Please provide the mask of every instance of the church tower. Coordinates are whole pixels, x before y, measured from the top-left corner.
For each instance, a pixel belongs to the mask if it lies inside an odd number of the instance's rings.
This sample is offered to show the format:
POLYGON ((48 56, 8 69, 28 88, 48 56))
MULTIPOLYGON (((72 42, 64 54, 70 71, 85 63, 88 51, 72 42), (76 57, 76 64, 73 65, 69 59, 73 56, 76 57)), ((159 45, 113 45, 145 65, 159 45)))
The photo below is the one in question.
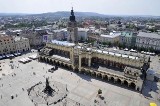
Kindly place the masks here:
POLYGON ((69 39, 68 37, 69 42, 74 43, 78 43, 78 30, 77 23, 75 19, 73 8, 72 6, 71 15, 69 19, 67 30, 69 33, 69 39))

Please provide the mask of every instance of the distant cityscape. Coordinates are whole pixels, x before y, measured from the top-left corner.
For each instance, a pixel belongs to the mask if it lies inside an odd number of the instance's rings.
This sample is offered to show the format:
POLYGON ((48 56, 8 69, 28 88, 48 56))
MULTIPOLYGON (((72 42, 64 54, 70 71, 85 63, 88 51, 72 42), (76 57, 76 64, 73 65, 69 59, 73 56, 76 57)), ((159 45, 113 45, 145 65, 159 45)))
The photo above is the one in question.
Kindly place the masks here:
MULTIPOLYGON (((135 49, 139 51, 152 52, 156 52, 156 53, 160 51, 159 45, 160 45, 159 39, 160 27, 160 18, 156 17, 135 17, 130 16, 126 17, 115 16, 108 16, 100 14, 87 12, 78 12, 77 15, 78 35, 78 40, 81 42, 92 42, 96 41, 104 45, 114 46, 122 48, 135 49)), ((29 39, 31 46, 39 46, 54 39, 61 40, 66 40, 69 35, 67 31, 67 24, 69 13, 70 12, 58 12, 54 13, 48 13, 32 15, 17 15, 13 16, 5 15, 0 17, 0 25, 1 34, 16 36, 19 34, 19 36, 25 37, 29 39), (35 44, 32 43, 34 42, 35 44)))

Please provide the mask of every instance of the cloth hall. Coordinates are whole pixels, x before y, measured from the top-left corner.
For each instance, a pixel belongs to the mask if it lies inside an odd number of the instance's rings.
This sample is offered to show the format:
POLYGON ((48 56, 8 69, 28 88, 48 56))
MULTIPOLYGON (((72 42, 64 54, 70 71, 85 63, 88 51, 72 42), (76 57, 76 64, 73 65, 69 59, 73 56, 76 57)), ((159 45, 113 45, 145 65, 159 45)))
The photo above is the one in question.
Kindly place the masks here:
POLYGON ((45 62, 49 64, 56 65, 67 69, 76 72, 82 73, 86 75, 90 75, 92 77, 96 77, 105 80, 107 83, 107 81, 134 89, 134 90, 141 91, 145 77, 145 73, 146 71, 149 67, 150 58, 145 56, 131 55, 122 54, 113 52, 100 48, 94 47, 90 44, 82 44, 78 43, 77 34, 77 22, 76 22, 73 9, 72 8, 70 19, 68 23, 68 27, 67 29, 69 33, 70 38, 69 41, 60 41, 54 40, 51 42, 46 44, 46 46, 39 51, 39 53, 38 58, 40 62, 45 62))

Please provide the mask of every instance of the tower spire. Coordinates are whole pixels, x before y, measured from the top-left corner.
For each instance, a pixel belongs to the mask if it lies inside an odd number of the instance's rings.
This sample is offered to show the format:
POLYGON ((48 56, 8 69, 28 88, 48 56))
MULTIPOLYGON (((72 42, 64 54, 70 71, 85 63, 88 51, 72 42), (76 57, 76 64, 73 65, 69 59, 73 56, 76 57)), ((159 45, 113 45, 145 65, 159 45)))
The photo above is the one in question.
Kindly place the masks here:
POLYGON ((72 7, 70 19, 71 22, 75 21, 75 19, 73 7, 72 7))

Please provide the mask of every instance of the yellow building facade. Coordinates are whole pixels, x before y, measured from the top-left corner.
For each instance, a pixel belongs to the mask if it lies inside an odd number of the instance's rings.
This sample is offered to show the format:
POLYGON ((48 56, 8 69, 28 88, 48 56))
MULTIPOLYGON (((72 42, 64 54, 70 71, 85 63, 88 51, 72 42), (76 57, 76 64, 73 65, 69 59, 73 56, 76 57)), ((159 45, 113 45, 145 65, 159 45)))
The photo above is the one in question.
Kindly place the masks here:
POLYGON ((11 54, 9 53, 14 53, 16 50, 15 44, 14 43, 14 39, 10 36, 4 35, 0 35, 0 54, 2 55, 11 54))

